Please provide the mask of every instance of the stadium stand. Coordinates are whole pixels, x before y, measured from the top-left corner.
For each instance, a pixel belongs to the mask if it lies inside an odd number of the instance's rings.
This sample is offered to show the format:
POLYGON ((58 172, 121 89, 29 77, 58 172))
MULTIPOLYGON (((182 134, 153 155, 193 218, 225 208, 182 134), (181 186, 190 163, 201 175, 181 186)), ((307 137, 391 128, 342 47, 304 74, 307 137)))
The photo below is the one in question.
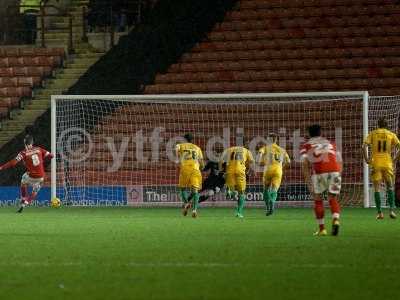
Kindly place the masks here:
POLYGON ((27 44, 25 40, 20 38, 24 36, 23 28, 16 23, 15 28, 13 21, 21 17, 16 3, 8 2, 0 11, 6 17, 2 20, 6 25, 0 42, 4 46, 0 46, 0 113, 2 132, 0 139, 0 146, 4 145, 30 125, 50 107, 50 95, 63 93, 73 84, 77 81, 82 74, 103 55, 103 52, 94 49, 82 40, 82 7, 88 4, 87 0, 75 0, 70 2, 49 0, 42 2, 45 13, 44 41, 42 41, 41 22, 38 22, 38 33, 35 45, 27 44), (68 27, 71 14, 65 13, 64 9, 75 14, 71 26, 73 33, 72 45, 69 40, 68 27))
POLYGON ((242 0, 237 3, 234 9, 227 13, 223 22, 216 24, 210 33, 164 72, 157 75, 153 83, 146 86, 145 93, 149 94, 162 93, 190 93, 273 92, 350 90, 369 89, 372 95, 391 95, 400 93, 399 67, 400 61, 400 2, 391 0, 317 1, 310 0, 296 1, 242 0))
MULTIPOLYGON (((109 87, 113 80, 105 83, 98 79, 101 74, 94 75, 89 68, 100 59, 99 65, 102 65, 103 57, 103 52, 93 48, 83 37, 83 13, 89 2, 88 0, 54 1, 49 0, 49 4, 59 4, 70 1, 70 5, 66 7, 73 20, 72 28, 73 32, 73 47, 74 53, 66 53, 66 57, 62 64, 63 68, 58 70, 53 74, 52 70, 47 67, 41 66, 43 58, 35 59, 29 58, 29 62, 32 66, 21 65, 26 58, 15 58, 22 56, 14 47, 6 46, 0 46, 1 51, 7 53, 7 59, 0 58, 5 67, 0 67, 1 77, 8 77, 1 80, 2 84, 7 85, 0 93, 7 95, 0 106, 0 118, 4 118, 2 124, 2 132, 0 136, 1 160, 11 159, 20 148, 23 136, 28 132, 34 135, 37 143, 49 148, 50 142, 50 119, 49 114, 50 96, 64 93, 79 80, 86 88, 81 86, 77 88, 78 93, 85 93, 89 91, 85 83, 85 76, 80 79, 87 70, 95 84, 91 85, 95 88, 101 85, 105 89, 109 87), (15 88, 15 84, 27 83, 19 77, 32 77, 32 84, 37 82, 38 78, 46 77, 44 88, 37 88, 33 85, 34 91, 32 100, 9 121, 9 107, 17 107, 19 98, 11 96, 18 92, 27 91, 32 96, 32 88, 25 86, 15 88), (12 63, 13 67, 7 67, 12 63)), ((65 30, 69 20, 69 16, 52 16, 45 34, 47 49, 51 49, 57 46, 68 50, 68 35, 65 30)), ((105 60, 107 72, 115 79, 129 85, 129 76, 121 81, 120 76, 124 76, 119 65, 115 69, 115 61, 105 60), (110 72, 112 70, 117 72, 118 76, 110 72)), ((19 172, 6 172, 0 179, 1 184, 12 185, 19 181, 22 170, 20 167, 19 172)), ((167 9, 171 5, 167 5, 158 10, 158 16, 152 16, 154 23, 159 23, 159 14, 176 13, 167 9)), ((123 52, 133 51, 136 41, 133 37, 128 44, 129 39, 125 38, 124 46, 128 46, 123 52)), ((17 47, 19 51, 47 51, 29 46, 23 45, 17 47)), ((145 23, 144 14, 142 17, 141 28, 135 29, 136 35, 149 27, 145 23)), ((131 66, 123 61, 120 53, 114 51, 119 48, 119 44, 111 52, 117 53, 120 63, 126 67, 131 66)), ((40 45, 42 41, 39 33, 36 43, 40 45)), ((181 16, 186 12, 182 10, 179 14, 181 16)), ((94 72, 98 72, 98 68, 93 67, 94 72)), ((46 59, 47 63, 53 59, 46 59)), ((166 24, 168 18, 164 18, 166 24)), ((139 44, 137 48, 144 45, 139 44)), ((152 4, 157 1, 150 1, 152 4)), ((213 4, 212 9, 216 9, 213 4)), ((1 7, 0 12, 4 12, 1 7)))
POLYGON ((32 98, 34 88, 42 87, 45 79, 52 75, 56 68, 62 67, 65 57, 64 48, 58 48, 44 49, 38 48, 7 48, 0 48, 0 102, 3 109, 1 115, 2 119, 10 118, 13 109, 24 108, 24 101, 32 98))

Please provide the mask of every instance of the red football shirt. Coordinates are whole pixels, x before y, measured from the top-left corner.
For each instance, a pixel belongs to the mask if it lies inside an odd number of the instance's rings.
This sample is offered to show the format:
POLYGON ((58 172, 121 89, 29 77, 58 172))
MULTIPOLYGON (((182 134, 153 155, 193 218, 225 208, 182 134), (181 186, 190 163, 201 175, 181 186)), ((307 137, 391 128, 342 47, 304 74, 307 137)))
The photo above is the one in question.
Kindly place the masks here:
POLYGON ((52 158, 52 154, 45 150, 40 147, 34 146, 32 148, 23 150, 19 153, 15 159, 18 162, 23 161, 27 169, 29 176, 33 178, 41 178, 45 176, 44 163, 44 159, 48 157, 48 158, 52 158))
POLYGON ((328 140, 322 137, 315 137, 310 139, 301 146, 300 153, 302 160, 307 159, 312 165, 313 171, 317 174, 333 172, 340 172, 341 170, 340 163, 339 165, 340 158, 339 154, 336 149, 336 145, 328 140))

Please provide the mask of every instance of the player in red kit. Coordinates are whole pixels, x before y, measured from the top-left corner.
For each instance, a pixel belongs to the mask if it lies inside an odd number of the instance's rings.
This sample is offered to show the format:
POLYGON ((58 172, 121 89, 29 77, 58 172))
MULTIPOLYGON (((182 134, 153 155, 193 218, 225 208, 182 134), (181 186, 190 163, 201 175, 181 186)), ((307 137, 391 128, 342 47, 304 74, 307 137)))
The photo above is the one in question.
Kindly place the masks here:
POLYGON ((332 235, 336 236, 339 232, 339 228, 340 206, 338 202, 338 198, 341 188, 341 181, 342 161, 340 153, 336 149, 336 145, 325 138, 321 137, 321 126, 317 124, 308 128, 310 138, 306 143, 302 145, 300 152, 303 172, 303 176, 314 199, 314 211, 320 228, 314 235, 322 236, 327 235, 324 223, 324 213, 323 194, 327 193, 329 203, 332 215, 332 235))
POLYGON ((47 151, 37 146, 33 146, 33 136, 27 135, 24 139, 25 149, 20 152, 15 159, 12 160, 1 166, 0 167, 0 171, 3 170, 14 167, 23 160, 25 166, 27 170, 23 175, 21 179, 21 185, 20 189, 21 193, 21 205, 17 212, 20 213, 23 211, 24 207, 28 205, 34 201, 39 191, 44 180, 45 173, 44 168, 44 160, 53 158, 53 155, 47 151), (32 193, 28 196, 28 186, 32 186, 32 193))

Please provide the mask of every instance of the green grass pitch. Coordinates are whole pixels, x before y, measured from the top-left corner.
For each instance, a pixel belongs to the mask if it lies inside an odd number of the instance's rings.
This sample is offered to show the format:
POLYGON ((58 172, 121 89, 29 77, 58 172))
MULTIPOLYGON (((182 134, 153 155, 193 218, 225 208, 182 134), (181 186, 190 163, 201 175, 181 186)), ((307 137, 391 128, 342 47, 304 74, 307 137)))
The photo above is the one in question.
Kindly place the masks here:
POLYGON ((262 209, 247 209, 243 220, 234 218, 232 209, 201 209, 199 218, 183 217, 178 209, 88 208, 29 208, 21 215, 15 214, 15 208, 1 208, 0 213, 0 299, 78 299, 161 299, 166 300, 219 299, 397 299, 400 293, 400 220, 375 221, 375 210, 359 209, 344 209, 342 216, 342 229, 339 237, 312 237, 316 226, 311 209, 281 209, 271 218, 265 217, 262 209))

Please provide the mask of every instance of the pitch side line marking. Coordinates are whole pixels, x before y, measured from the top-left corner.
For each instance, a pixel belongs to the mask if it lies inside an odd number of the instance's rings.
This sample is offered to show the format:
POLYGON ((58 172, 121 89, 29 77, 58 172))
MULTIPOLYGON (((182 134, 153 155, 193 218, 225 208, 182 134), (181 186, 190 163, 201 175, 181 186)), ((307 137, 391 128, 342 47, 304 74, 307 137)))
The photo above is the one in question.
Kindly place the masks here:
MULTIPOLYGON (((269 263, 250 264, 246 263, 242 264, 232 263, 211 263, 181 262, 183 263, 175 262, 146 263, 136 262, 130 262, 121 264, 116 263, 106 264, 100 264, 103 266, 144 268, 190 268, 194 267, 211 268, 237 268, 256 267, 269 268, 278 266, 282 267, 291 268, 316 269, 339 269, 350 268, 346 265, 342 264, 285 264, 277 263, 273 264, 269 263)), ((20 262, 4 263, 0 263, 0 267, 74 267, 89 266, 95 263, 73 262, 58 263, 36 262, 20 262)), ((387 265, 374 266, 379 269, 385 269, 400 270, 400 266, 387 265)))

